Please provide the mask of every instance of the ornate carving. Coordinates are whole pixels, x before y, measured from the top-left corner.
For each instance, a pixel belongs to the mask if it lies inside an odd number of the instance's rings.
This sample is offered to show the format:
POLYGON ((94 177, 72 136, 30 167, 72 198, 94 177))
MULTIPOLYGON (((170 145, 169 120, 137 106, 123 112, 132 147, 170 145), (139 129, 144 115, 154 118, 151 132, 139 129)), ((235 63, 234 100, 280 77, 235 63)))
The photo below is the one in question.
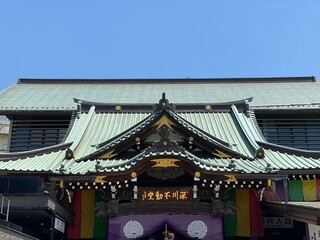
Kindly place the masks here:
POLYGON ((105 153, 103 153, 103 154, 99 156, 99 158, 106 159, 112 158, 113 157, 117 155, 119 153, 115 153, 115 150, 114 149, 109 151, 105 153))
POLYGON ((185 174, 185 170, 181 168, 173 167, 168 167, 166 168, 154 168, 147 170, 147 174, 152 177, 163 180, 174 179, 185 174))
POLYGON ((179 147, 176 141, 172 141, 170 138, 171 133, 171 129, 166 125, 162 125, 158 130, 158 134, 160 135, 160 140, 155 142, 154 143, 148 151, 154 152, 168 150, 177 150, 181 152, 182 152, 186 151, 181 147, 179 147))
POLYGON ((151 162, 155 162, 156 164, 152 167, 165 167, 163 168, 170 167, 180 167, 175 163, 181 161, 177 159, 165 158, 160 158, 158 159, 150 160, 151 162))
POLYGON ((173 201, 165 202, 158 202, 155 205, 154 202, 144 202, 141 204, 135 201, 132 202, 120 203, 116 200, 111 200, 108 202, 100 202, 96 203, 94 208, 94 212, 96 216, 115 216, 125 214, 125 215, 130 214, 153 213, 171 212, 182 213, 195 213, 199 214, 203 213, 207 214, 210 213, 214 215, 219 215, 236 214, 236 208, 234 203, 226 202, 219 200, 213 200, 211 203, 207 202, 200 202, 196 201, 191 203, 181 204, 181 202, 171 202, 173 201))
POLYGON ((163 115, 157 122, 152 125, 158 127, 155 129, 158 129, 162 127, 162 126, 166 126, 171 129, 173 128, 171 127, 175 125, 175 123, 170 120, 167 115, 163 115))
POLYGON ((234 204, 229 202, 224 202, 220 200, 212 200, 212 213, 217 214, 223 214, 221 215, 230 214, 235 214, 236 210, 236 208, 234 204))
POLYGON ((216 149, 212 152, 213 155, 223 158, 229 158, 232 156, 230 155, 216 149))
POLYGON ((119 213, 119 204, 117 200, 110 200, 107 204, 107 215, 112 216, 118 215, 119 213))

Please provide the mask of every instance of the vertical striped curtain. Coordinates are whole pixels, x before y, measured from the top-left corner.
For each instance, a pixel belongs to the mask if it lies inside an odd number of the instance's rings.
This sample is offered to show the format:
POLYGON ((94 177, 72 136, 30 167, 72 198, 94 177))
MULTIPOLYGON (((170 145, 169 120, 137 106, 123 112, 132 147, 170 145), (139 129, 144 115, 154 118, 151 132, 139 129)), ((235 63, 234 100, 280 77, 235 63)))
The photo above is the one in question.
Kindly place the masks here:
MULTIPOLYGON (((236 214, 232 215, 225 215, 224 220, 225 237, 233 237, 237 236, 244 237, 258 237, 263 236, 262 216, 259 199, 258 195, 254 189, 230 189, 225 200, 227 202, 236 204, 236 214)), ((107 239, 107 230, 108 226, 107 217, 102 214, 95 214, 95 206, 100 203, 104 203, 103 193, 102 191, 88 190, 79 190, 74 192, 72 206, 75 217, 74 225, 68 227, 68 239, 107 239)))
POLYGON ((227 191, 227 195, 224 200, 225 202, 234 203, 236 204, 236 214, 232 215, 228 215, 228 214, 224 216, 224 229, 225 237, 233 237, 237 236, 242 237, 262 237, 264 234, 262 219, 262 213, 260 205, 260 200, 258 195, 254 189, 230 189, 227 191))
POLYGON ((290 200, 293 201, 315 201, 320 200, 320 180, 290 180, 289 183, 289 190, 290 200))
POLYGON ((107 235, 107 217, 95 213, 95 206, 100 203, 104 202, 103 195, 103 191, 87 190, 75 190, 74 193, 72 205, 73 212, 75 217, 74 221, 74 225, 68 227, 68 239, 97 239, 102 238, 106 239, 107 235))

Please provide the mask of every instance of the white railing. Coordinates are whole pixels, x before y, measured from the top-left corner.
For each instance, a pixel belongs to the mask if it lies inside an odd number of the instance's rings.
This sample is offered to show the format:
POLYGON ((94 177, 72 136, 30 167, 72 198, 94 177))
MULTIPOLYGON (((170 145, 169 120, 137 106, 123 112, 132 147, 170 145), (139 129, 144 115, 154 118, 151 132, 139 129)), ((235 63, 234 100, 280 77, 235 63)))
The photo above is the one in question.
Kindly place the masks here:
POLYGON ((0 195, 0 214, 5 217, 5 220, 8 221, 9 215, 10 201, 7 197, 6 199, 3 195, 0 195))

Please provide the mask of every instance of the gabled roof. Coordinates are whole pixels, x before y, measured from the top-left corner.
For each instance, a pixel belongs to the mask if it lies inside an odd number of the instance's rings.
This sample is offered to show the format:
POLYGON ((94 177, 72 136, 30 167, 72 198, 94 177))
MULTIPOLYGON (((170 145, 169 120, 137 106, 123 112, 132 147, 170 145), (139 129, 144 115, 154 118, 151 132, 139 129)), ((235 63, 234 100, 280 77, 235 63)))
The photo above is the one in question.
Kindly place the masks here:
MULTIPOLYGON (((252 160, 252 156, 247 156, 232 149, 231 144, 213 136, 192 124, 176 114, 173 110, 174 106, 170 107, 168 100, 163 98, 159 103, 154 113, 134 126, 107 141, 96 145, 97 150, 90 154, 79 159, 79 161, 91 160, 97 158, 111 158, 119 154, 119 153, 145 140, 148 136, 156 131, 161 131, 162 126, 166 126, 168 133, 172 131, 181 136, 181 138, 194 144, 216 156, 223 157, 228 157, 250 159, 252 160)), ((171 138, 167 137, 163 140, 167 145, 161 150, 172 150, 169 142, 171 138)), ((155 151, 159 151, 159 149, 155 149, 155 151)))
POLYGON ((152 104, 158 100, 159 93, 166 92, 172 102, 176 104, 187 103, 196 103, 205 105, 209 103, 225 102, 229 102, 249 97, 253 97, 251 108, 273 108, 277 109, 277 106, 300 106, 304 105, 319 109, 320 97, 319 93, 320 89, 320 84, 315 81, 315 77, 289 77, 285 78, 246 78, 192 79, 187 78, 183 79, 20 79, 18 83, 7 88, 0 92, 0 112, 7 113, 19 111, 33 112, 38 111, 65 111, 70 112, 77 109, 77 105, 73 102, 73 98, 80 99, 84 99, 94 102, 105 102, 119 104, 128 104, 133 103, 148 104, 152 104))

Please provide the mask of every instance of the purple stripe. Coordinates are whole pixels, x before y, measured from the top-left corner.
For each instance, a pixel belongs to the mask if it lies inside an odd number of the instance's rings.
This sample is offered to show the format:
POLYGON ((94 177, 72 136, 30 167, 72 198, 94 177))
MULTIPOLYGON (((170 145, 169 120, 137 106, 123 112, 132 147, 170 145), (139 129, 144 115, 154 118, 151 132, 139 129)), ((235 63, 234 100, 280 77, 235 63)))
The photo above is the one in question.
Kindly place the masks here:
POLYGON ((278 196, 281 201, 285 201, 285 197, 284 190, 283 182, 284 181, 280 180, 275 182, 276 186, 276 192, 278 196))

